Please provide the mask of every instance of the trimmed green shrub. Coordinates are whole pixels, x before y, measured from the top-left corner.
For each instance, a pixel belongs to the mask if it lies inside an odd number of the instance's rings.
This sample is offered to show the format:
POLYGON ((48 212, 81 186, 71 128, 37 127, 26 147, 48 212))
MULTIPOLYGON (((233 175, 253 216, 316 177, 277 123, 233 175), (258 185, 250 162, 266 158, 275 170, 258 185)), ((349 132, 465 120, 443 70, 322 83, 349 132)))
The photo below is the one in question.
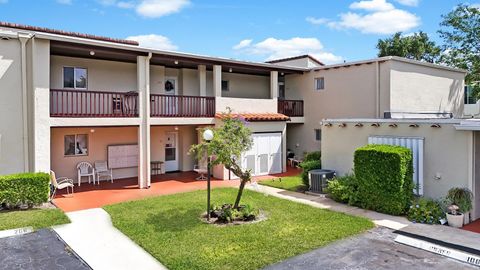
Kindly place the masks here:
POLYGON ((440 202, 427 198, 420 198, 413 201, 407 213, 407 218, 411 221, 416 223, 435 224, 441 224, 441 220, 445 218, 445 214, 442 208, 442 204, 440 202))
POLYGON ((0 204, 4 204, 7 208, 14 208, 23 205, 28 205, 29 207, 43 203, 48 201, 49 195, 49 190, 50 178, 48 174, 44 173, 22 173, 18 174, 0 176, 0 204))
POLYGON ((321 152, 319 151, 313 151, 315 152, 310 152, 306 154, 305 155, 303 162, 310 161, 320 161, 321 157, 321 152))
POLYGON ((328 182, 327 190, 326 191, 330 196, 334 200, 338 202, 347 203, 350 205, 358 205, 359 202, 358 197, 358 182, 356 178, 353 174, 349 174, 342 177, 338 177, 328 182))
POLYGON ((311 160, 309 161, 304 161, 299 165, 302 170, 301 177, 304 184, 308 189, 309 186, 308 171, 316 169, 321 169, 321 161, 319 160, 311 160))
POLYGON ((384 213, 395 215, 404 214, 413 198, 413 172, 412 155, 411 151, 407 148, 399 146, 385 145, 375 145, 371 144, 357 149, 354 155, 354 173, 358 181, 359 201, 361 207, 384 213))

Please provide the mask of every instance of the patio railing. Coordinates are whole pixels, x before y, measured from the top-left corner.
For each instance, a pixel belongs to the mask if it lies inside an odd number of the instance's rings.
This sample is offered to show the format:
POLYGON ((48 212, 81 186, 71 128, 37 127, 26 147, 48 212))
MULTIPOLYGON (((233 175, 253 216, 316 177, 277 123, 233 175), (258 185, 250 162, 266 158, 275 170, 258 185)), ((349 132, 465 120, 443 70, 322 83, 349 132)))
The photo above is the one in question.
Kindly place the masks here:
POLYGON ((303 117, 304 115, 304 107, 303 100, 278 100, 278 113, 280 113, 290 117, 303 117))
POLYGON ((50 89, 50 116, 53 117, 138 117, 138 92, 112 92, 100 91, 78 90, 50 89))
POLYGON ((214 117, 215 113, 215 97, 191 96, 163 95, 156 94, 151 94, 151 116, 154 117, 214 117))

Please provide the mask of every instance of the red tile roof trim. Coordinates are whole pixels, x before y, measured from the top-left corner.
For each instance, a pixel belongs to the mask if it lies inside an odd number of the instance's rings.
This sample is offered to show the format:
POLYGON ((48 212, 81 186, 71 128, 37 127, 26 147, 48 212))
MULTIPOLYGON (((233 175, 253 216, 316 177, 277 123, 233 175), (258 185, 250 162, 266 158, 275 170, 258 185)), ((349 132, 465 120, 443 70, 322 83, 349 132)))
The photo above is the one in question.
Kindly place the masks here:
POLYGON ((98 36, 89 34, 59 30, 49 28, 33 26, 18 24, 6 22, 0 22, 0 27, 14 28, 24 30, 41 32, 60 35, 73 37, 90 39, 95 40, 116 43, 139 46, 138 42, 130 40, 111 38, 102 36, 98 36))
MULTIPOLYGON (((291 119, 287 116, 283 114, 277 113, 240 113, 238 114, 232 114, 233 117, 239 117, 243 118, 247 121, 253 122, 266 121, 287 121, 291 119)), ((225 117, 225 114, 221 113, 216 113, 215 118, 217 118, 221 119, 225 117)))

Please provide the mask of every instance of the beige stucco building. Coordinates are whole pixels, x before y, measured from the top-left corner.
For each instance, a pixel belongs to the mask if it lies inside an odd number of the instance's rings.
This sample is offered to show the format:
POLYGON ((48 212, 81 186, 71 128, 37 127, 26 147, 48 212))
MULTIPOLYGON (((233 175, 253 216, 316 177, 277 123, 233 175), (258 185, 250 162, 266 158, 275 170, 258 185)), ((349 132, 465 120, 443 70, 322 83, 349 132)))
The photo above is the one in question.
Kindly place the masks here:
MULTIPOLYGON (((286 172, 287 153, 291 150, 298 158, 308 152, 322 149, 324 166, 337 170, 341 174, 350 171, 353 149, 368 142, 368 136, 382 135, 423 137, 425 142, 423 179, 425 195, 438 197, 453 185, 467 186, 477 190, 475 181, 476 135, 475 131, 460 131, 463 122, 454 119, 463 117, 463 87, 464 71, 395 57, 385 57, 371 60, 331 65, 326 65, 308 55, 259 63, 142 48, 135 42, 34 27, 0 23, 0 174, 28 171, 55 171, 57 175, 77 179, 76 165, 80 162, 108 161, 116 179, 138 177, 139 188, 148 188, 151 181, 151 163, 163 163, 162 172, 189 171, 202 163, 187 153, 190 147, 201 140, 199 132, 202 128, 222 124, 219 114, 229 108, 247 119, 254 138, 254 148, 241 157, 242 166, 249 168, 257 175, 286 172), (409 128, 406 118, 432 118, 418 121, 418 129, 409 128), (368 125, 371 121, 398 123, 396 129, 382 123, 377 129, 368 125), (353 127, 351 118, 362 118, 363 128, 353 127), (320 123, 325 119, 333 123, 329 128, 320 123), (455 160, 441 159, 441 155, 453 155, 455 160), (441 128, 431 128, 433 122, 440 122, 441 128), (338 120, 347 123, 343 128, 338 127, 338 120)), ((222 167, 216 167, 213 176, 223 179, 235 178, 222 167)))

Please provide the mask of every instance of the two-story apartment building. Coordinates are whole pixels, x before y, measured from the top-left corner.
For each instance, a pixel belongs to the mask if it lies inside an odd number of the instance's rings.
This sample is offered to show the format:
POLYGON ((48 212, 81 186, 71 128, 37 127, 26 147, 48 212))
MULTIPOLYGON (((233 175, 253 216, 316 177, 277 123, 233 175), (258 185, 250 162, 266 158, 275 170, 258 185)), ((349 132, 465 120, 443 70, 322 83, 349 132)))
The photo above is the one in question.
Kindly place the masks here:
MULTIPOLYGON (((321 134, 319 122, 324 118, 401 116, 406 113, 428 113, 434 116, 450 114, 457 116, 462 109, 463 71, 392 57, 359 62, 325 66, 319 61, 306 56, 264 63, 257 63, 144 48, 132 41, 122 40, 27 26, 2 23, 0 29, 0 174, 28 171, 47 171, 52 169, 59 175, 76 179, 76 165, 82 161, 106 160, 113 169, 115 178, 138 177, 140 188, 148 187, 151 179, 151 164, 161 162, 163 171, 191 171, 197 162, 188 152, 190 146, 200 140, 199 128, 221 123, 220 113, 228 107, 248 120, 254 139, 254 148, 242 157, 242 165, 249 168, 257 175, 285 172, 287 147, 299 155, 320 149, 321 134)), ((232 176, 222 168, 215 168, 215 177, 227 179, 232 176)))

